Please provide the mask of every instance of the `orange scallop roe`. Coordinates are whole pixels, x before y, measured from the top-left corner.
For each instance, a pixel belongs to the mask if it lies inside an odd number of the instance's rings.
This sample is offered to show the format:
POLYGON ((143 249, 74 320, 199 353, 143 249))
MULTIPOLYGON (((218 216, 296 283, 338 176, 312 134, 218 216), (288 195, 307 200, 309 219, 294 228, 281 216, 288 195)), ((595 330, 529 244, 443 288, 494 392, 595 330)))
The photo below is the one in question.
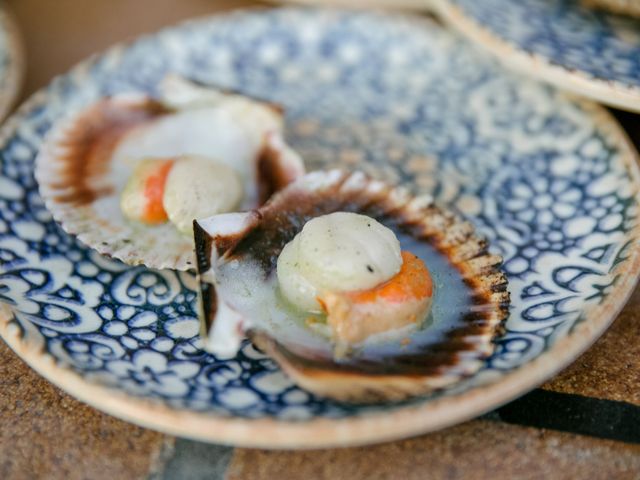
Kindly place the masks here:
POLYGON ((162 223, 167 221, 168 217, 163 205, 163 199, 165 186, 168 175, 174 163, 174 160, 168 160, 160 165, 155 172, 148 176, 145 182, 143 192, 145 199, 145 203, 144 210, 142 214, 142 220, 147 223, 162 223))
POLYGON ((433 286, 431 276, 424 262, 416 256, 411 253, 403 250, 401 254, 403 262, 400 271, 393 277, 389 280, 370 290, 348 293, 347 295, 352 302, 358 304, 375 302, 381 300, 394 303, 400 303, 412 300, 419 300, 427 297, 431 297, 433 293, 433 286))

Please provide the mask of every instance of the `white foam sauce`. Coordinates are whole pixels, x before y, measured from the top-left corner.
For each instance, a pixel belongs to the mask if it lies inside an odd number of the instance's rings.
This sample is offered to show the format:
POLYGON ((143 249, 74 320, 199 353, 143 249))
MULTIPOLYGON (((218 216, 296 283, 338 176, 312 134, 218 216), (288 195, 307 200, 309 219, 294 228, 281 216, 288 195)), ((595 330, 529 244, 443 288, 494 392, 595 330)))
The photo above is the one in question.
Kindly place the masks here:
MULTIPOLYGON (((304 322, 311 316, 293 308, 280 294, 275 271, 265 279, 263 268, 255 261, 246 259, 229 263, 218 262, 217 283, 219 298, 223 298, 245 318, 245 331, 250 328, 261 329, 283 344, 298 346, 328 358, 333 356, 333 347, 323 326, 311 327, 304 322)), ((434 299, 431 312, 419 329, 413 326, 379 334, 371 337, 357 347, 357 358, 379 360, 396 355, 400 351, 404 353, 419 352, 429 345, 441 340, 452 328, 459 327, 463 315, 478 308, 470 303, 471 291, 464 283, 460 274, 450 263, 446 257, 430 246, 405 235, 398 235, 403 249, 410 251, 422 259, 429 269, 434 283, 434 299), (401 342, 408 338, 410 342, 401 342)))
POLYGON ((228 263, 222 263, 217 271, 217 285, 219 298, 224 300, 232 308, 240 312, 245 319, 244 329, 256 328, 265 331, 280 342, 299 345, 314 350, 319 350, 330 355, 332 347, 327 339, 305 326, 304 321, 310 316, 292 309, 279 294, 277 277, 274 272, 265 279, 264 270, 255 261, 232 261, 228 263))

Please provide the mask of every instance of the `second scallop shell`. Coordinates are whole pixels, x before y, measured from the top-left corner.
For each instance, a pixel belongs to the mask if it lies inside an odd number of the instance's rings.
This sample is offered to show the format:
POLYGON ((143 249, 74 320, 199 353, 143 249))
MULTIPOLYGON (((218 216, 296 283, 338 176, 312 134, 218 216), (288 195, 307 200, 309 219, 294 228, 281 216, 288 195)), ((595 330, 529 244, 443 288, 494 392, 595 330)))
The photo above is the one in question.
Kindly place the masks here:
POLYGON ((159 99, 143 94, 124 94, 103 98, 57 123, 46 138, 36 161, 36 177, 45 204, 63 229, 100 253, 108 255, 131 265, 143 264, 151 268, 185 270, 194 268, 192 238, 183 235, 170 223, 149 225, 126 219, 120 208, 120 195, 138 163, 146 158, 170 158, 188 155, 213 158, 236 169, 244 187, 244 194, 239 209, 257 208, 274 192, 304 173, 304 166, 297 154, 286 145, 283 139, 284 120, 282 110, 273 104, 200 86, 176 76, 169 76, 161 83, 159 99))

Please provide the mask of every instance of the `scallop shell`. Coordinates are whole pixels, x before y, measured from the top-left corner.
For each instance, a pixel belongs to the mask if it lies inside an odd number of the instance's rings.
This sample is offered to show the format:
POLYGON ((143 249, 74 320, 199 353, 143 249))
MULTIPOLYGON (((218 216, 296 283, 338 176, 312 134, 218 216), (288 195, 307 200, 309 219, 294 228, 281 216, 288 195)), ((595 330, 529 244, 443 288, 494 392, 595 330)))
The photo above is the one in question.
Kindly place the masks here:
MULTIPOLYGON (((36 160, 35 175, 45 204, 63 229, 100 253, 116 258, 130 265, 144 264, 150 268, 188 270, 194 267, 193 240, 182 235, 169 223, 153 226, 127 220, 121 212, 119 197, 137 162, 145 155, 152 157, 186 154, 206 155, 212 141, 207 137, 209 125, 199 119, 214 119, 213 132, 225 128, 213 113, 215 102, 227 98, 240 96, 194 85, 175 77, 168 77, 159 88, 163 96, 160 100, 141 94, 124 94, 103 98, 57 123, 47 137, 36 160), (167 140, 171 135, 156 135, 158 141, 141 141, 139 136, 162 120, 186 112, 180 133, 174 133, 175 140, 167 140), (194 142, 182 141, 193 130, 188 122, 197 123, 194 142)), ((304 173, 304 166, 298 155, 285 144, 280 130, 272 131, 260 138, 261 144, 243 139, 244 130, 236 127, 227 137, 227 144, 220 147, 228 152, 237 145, 238 150, 245 154, 252 145, 258 145, 251 155, 253 164, 246 166, 244 199, 241 209, 257 208, 276 191, 304 173)), ((270 107, 282 118, 281 108, 262 102, 270 107)))
POLYGON ((369 178, 363 174, 333 170, 308 174, 279 192, 262 208, 248 213, 216 216, 195 222, 196 248, 200 287, 200 310, 205 348, 232 355, 245 334, 259 348, 275 360, 297 384, 318 395, 349 402, 396 401, 442 388, 478 371, 494 350, 494 340, 508 315, 509 297, 506 278, 500 269, 502 258, 488 252, 487 242, 476 235, 471 224, 434 205, 430 196, 413 197, 406 191, 369 178), (273 277, 277 259, 282 249, 301 229, 310 218, 336 211, 352 211, 369 215, 394 230, 426 244, 448 260, 469 290, 470 306, 442 338, 427 347, 408 352, 400 346, 392 355, 379 358, 354 356, 347 361, 337 360, 313 344, 298 339, 292 331, 274 330, 266 313, 273 310, 268 305, 251 307, 250 291, 244 299, 225 290, 226 272, 244 263, 258 265, 259 275, 253 285, 273 277))

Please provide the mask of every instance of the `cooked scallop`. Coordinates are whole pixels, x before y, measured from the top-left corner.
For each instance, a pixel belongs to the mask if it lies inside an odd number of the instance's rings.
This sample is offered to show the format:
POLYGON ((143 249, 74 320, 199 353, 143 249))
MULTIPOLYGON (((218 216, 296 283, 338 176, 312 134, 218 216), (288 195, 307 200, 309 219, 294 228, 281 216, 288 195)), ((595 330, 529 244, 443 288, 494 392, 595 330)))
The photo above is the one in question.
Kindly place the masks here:
POLYGON ((284 249, 278 260, 278 277, 283 295, 299 308, 310 311, 320 311, 321 306, 317 299, 325 292, 331 291, 344 292, 369 289, 386 281, 400 271, 402 262, 399 242, 391 230, 370 217, 350 212, 337 212, 314 218, 305 224, 302 230, 284 249))
POLYGON ((221 213, 237 210, 243 197, 243 186, 239 174, 232 168, 225 164, 203 157, 188 156, 179 158, 170 170, 167 176, 162 202, 168 218, 182 234, 193 236, 193 219, 202 218, 221 213))
POLYGON ((379 334, 397 331, 409 325, 419 326, 426 317, 431 301, 433 289, 429 271, 421 260, 408 252, 401 252, 399 241, 393 231, 369 216, 351 212, 336 212, 314 218, 305 224, 301 232, 283 248, 277 262, 277 275, 281 293, 296 308, 306 313, 320 313, 325 315, 328 331, 336 344, 336 351, 341 354, 350 348, 379 334))
POLYGON ((344 401, 360 402, 398 400, 444 387, 478 371, 494 348, 493 340, 508 314, 509 297, 506 278, 500 270, 501 257, 488 253, 486 241, 477 237, 471 224, 436 206, 429 197, 417 197, 356 172, 327 171, 310 173, 276 193, 268 203, 254 211, 218 215, 197 221, 194 226, 200 288, 200 305, 204 348, 217 356, 233 356, 247 338, 275 360, 296 383, 316 394, 344 401))

